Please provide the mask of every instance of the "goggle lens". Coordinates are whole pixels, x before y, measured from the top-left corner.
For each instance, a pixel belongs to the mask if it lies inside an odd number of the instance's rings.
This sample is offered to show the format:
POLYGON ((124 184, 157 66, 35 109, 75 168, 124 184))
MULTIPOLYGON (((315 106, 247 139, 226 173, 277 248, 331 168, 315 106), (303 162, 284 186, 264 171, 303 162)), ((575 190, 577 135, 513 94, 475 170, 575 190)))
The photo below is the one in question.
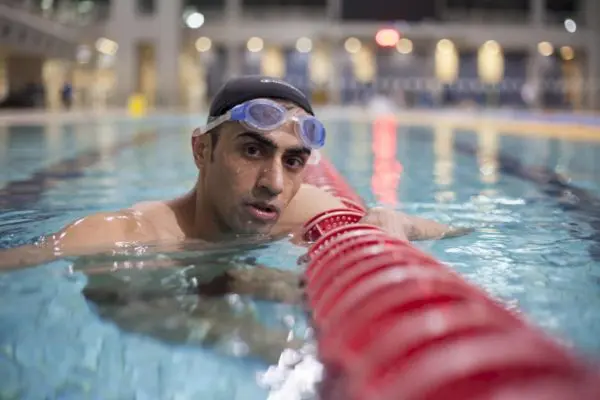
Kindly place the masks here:
POLYGON ((311 147, 315 148, 319 148, 324 145, 325 137, 325 130, 323 126, 319 121, 314 118, 310 117, 311 118, 303 118, 299 121, 299 125, 301 132, 301 134, 304 139, 311 147))
POLYGON ((281 124, 285 118, 285 110, 273 105, 262 103, 253 103, 248 107, 248 111, 249 122, 259 128, 267 129, 281 124))

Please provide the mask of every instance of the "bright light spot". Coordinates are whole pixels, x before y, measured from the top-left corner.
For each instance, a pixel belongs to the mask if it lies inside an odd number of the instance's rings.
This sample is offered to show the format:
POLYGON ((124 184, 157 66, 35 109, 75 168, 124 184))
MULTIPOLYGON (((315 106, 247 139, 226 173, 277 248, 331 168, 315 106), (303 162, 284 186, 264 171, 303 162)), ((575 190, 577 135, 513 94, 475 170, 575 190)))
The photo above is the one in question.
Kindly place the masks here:
POLYGON ((552 55, 554 51, 554 48, 552 44, 546 41, 538 43, 538 52, 543 56, 547 57, 552 55))
POLYGON ((297 51, 303 53, 307 53, 311 51, 312 49, 312 43, 311 39, 304 37, 298 39, 296 43, 296 47, 297 51))
POLYGON ((206 37, 201 37, 196 40, 195 45, 197 51, 200 52, 205 52, 210 50, 212 45, 212 42, 210 38, 206 37))
POLYGON ((445 52, 449 52, 453 50, 454 49, 454 45, 453 42, 448 39, 443 39, 438 42, 437 47, 438 51, 445 52))
POLYGON ((400 38, 400 35, 397 30, 393 29, 380 29, 375 36, 375 40, 378 45, 382 47, 392 47, 396 46, 400 38))
POLYGON ((570 33, 575 33, 577 29, 577 26, 576 22, 572 19, 566 19, 564 22, 565 29, 570 33))
POLYGON ((562 46, 560 50, 561 56, 565 61, 569 61, 574 59, 575 58, 575 54, 573 48, 569 46, 562 46))
POLYGON ((484 43, 484 48, 488 51, 492 53, 499 53, 501 49, 501 47, 497 41, 493 40, 490 40, 484 43))
POLYGON ((396 46, 397 51, 402 54, 410 54, 413 50, 413 42, 407 38, 403 38, 398 41, 398 42, 396 46))
POLYGON ((201 27, 204 23, 205 19, 204 15, 198 12, 194 12, 187 16, 186 20, 186 24, 189 28, 193 29, 197 29, 201 27))
POLYGON ((115 55, 118 49, 118 44, 115 42, 109 39, 105 38, 99 38, 96 42, 95 46, 98 52, 99 52, 106 55, 115 55))
POLYGON ((247 50, 254 53, 262 51, 264 46, 264 43, 262 39, 258 37, 253 37, 249 39, 247 43, 247 50))
POLYGON ((362 45, 359 39, 353 37, 346 39, 344 46, 347 52, 353 54, 357 53, 361 50, 362 46, 362 45))

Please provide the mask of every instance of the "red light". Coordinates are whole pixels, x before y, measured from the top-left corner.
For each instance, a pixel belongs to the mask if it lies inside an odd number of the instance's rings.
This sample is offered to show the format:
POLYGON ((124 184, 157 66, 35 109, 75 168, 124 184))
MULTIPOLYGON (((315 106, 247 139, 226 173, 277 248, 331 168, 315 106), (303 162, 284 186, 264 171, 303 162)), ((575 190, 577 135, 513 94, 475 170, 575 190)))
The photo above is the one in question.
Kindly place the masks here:
POLYGON ((400 35, 398 31, 394 29, 389 28, 387 29, 382 29, 378 31, 375 37, 375 40, 378 45, 382 47, 392 47, 396 46, 400 38, 400 35))

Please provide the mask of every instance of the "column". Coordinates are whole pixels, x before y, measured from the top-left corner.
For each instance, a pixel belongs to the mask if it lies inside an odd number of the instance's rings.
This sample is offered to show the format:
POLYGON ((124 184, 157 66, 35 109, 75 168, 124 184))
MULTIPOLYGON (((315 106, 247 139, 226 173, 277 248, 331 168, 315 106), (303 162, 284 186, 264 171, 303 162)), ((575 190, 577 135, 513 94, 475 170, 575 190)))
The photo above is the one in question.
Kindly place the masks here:
MULTIPOLYGON (((225 79, 240 75, 242 70, 242 61, 238 42, 235 34, 233 34, 228 37, 227 44, 226 54, 227 52, 227 71, 225 79)), ((243 24, 242 11, 243 3, 242 5, 242 0, 225 0, 225 18, 227 26, 232 27, 237 27, 243 24)))
MULTIPOLYGON (((598 19, 600 16, 600 3, 596 0, 584 0, 582 6, 582 10, 581 14, 584 18, 582 22, 584 23, 586 28, 593 30, 597 33, 598 29, 598 19)), ((575 21, 578 23, 580 21, 575 21)))
POLYGON ((70 62, 60 59, 47 59, 44 64, 43 69, 43 75, 45 90, 45 95, 47 108, 54 110, 63 108, 62 95, 61 93, 65 84, 68 83, 73 87, 73 82, 70 62))
POLYGON ((180 23, 182 16, 182 0, 174 0, 162 1, 157 1, 157 10, 156 21, 157 27, 160 26, 160 32, 155 39, 156 53, 156 64, 158 81, 156 85, 157 91, 157 105, 160 106, 176 107, 180 105, 181 101, 179 79, 179 62, 181 49, 182 33, 182 28, 180 23))
POLYGON ((343 71, 346 58, 345 50, 335 43, 332 43, 328 48, 329 54, 329 58, 332 64, 332 72, 330 76, 331 77, 327 87, 328 89, 329 102, 334 105, 340 105, 342 102, 342 93, 346 84, 343 71))
POLYGON ((542 96, 541 86, 543 82, 543 71, 544 69, 542 56, 539 53, 536 46, 532 46, 529 50, 529 57, 527 63, 527 76, 526 81, 522 90, 522 95, 524 100, 529 107, 538 108, 541 106, 541 94, 542 96))
POLYGON ((327 0, 327 18, 333 21, 337 21, 341 19, 342 13, 342 0, 327 0))
POLYGON ((530 7, 530 23, 535 26, 541 26, 545 25, 546 15, 546 0, 531 0, 530 7))
POLYGON ((238 45, 235 40, 229 39, 227 43, 227 72, 224 79, 228 79, 232 77, 238 76, 242 74, 242 64, 243 60, 242 58, 243 54, 242 54, 238 45))
POLYGON ((586 0, 584 4, 585 26, 589 31, 586 49, 587 55, 587 63, 586 86, 588 89, 588 108, 595 110, 600 109, 600 49, 598 46, 600 39, 600 27, 597 22, 600 20, 600 2, 597 0, 586 0))
MULTIPOLYGON (((600 49, 591 44, 588 48, 588 69, 587 78, 588 84, 586 85, 588 88, 588 107, 593 110, 600 110, 600 86, 598 80, 600 77, 600 49)), ((596 44, 600 39, 600 35, 596 34, 596 44)))
POLYGON ((106 32, 110 34, 109 39, 117 41, 119 47, 115 59, 114 67, 116 78, 116 93, 114 94, 116 105, 122 106, 127 104, 127 98, 135 91, 137 78, 137 54, 133 32, 135 31, 134 25, 136 20, 135 15, 135 0, 119 0, 110 2, 109 15, 106 32))
MULTIPOLYGON (((341 72, 343 68, 344 58, 347 54, 343 54, 344 51, 339 42, 337 42, 338 38, 334 36, 335 37, 329 37, 330 42, 328 47, 329 55, 332 65, 332 72, 330 81, 327 87, 328 91, 329 103, 337 105, 342 103, 342 92, 344 83, 344 78, 341 72)), ((339 24, 342 13, 342 0, 327 0, 327 5, 326 12, 331 24, 339 24)))

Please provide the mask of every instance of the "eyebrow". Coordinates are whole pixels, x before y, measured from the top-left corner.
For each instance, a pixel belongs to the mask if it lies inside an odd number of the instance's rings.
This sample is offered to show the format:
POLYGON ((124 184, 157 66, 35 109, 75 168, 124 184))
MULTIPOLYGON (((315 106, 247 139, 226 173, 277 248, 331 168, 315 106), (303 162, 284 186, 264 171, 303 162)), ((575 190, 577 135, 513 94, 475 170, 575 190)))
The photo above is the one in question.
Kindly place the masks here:
MULTIPOLYGON (((275 142, 261 134, 254 132, 243 132, 236 137, 239 138, 250 138, 273 150, 277 150, 279 147, 275 142)), ((300 155, 305 155, 310 156, 311 152, 310 148, 303 146, 293 146, 285 149, 285 153, 289 154, 300 155)))

